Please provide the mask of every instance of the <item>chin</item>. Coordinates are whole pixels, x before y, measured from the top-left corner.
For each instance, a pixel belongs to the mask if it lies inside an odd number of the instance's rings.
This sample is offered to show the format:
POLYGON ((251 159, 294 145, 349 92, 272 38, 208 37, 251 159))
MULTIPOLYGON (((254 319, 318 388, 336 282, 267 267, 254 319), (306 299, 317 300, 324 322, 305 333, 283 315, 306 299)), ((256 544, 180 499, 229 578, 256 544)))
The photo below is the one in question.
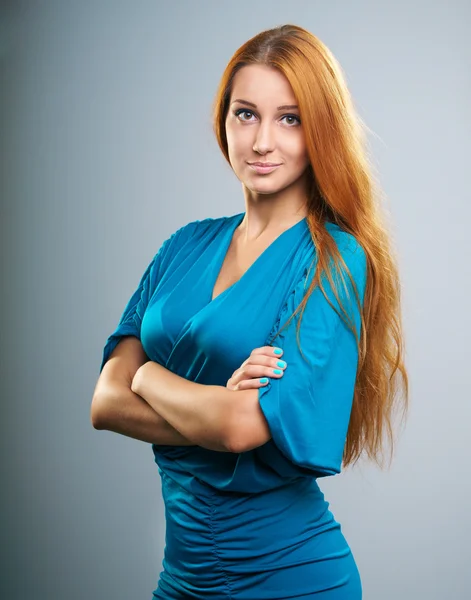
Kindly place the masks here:
POLYGON ((261 181, 255 184, 252 180, 248 182, 244 182, 245 187, 252 192, 262 194, 275 194, 280 192, 286 188, 289 187, 290 183, 283 183, 283 184, 266 181, 261 181))
POLYGON ((256 186, 244 183, 244 185, 250 192, 262 195, 272 195, 277 193, 284 189, 283 187, 275 186, 256 186))

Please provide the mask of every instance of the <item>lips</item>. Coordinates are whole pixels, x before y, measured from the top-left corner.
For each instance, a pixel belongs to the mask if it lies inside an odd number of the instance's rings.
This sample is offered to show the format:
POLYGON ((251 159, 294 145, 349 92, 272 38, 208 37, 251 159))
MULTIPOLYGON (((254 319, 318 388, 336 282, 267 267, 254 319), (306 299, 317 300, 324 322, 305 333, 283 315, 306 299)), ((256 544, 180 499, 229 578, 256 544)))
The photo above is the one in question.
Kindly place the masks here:
POLYGON ((258 161, 254 163, 248 163, 249 167, 254 170, 257 174, 261 175, 268 174, 272 172, 281 165, 280 164, 272 163, 266 163, 258 162, 258 161))

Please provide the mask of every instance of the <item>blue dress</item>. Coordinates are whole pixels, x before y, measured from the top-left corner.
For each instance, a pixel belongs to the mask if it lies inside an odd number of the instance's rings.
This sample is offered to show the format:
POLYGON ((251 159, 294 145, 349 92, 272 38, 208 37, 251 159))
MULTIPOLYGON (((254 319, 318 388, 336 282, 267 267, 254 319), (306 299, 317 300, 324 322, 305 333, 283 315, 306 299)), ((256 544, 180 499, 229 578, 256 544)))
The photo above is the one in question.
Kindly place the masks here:
MULTIPOLYGON (((211 301, 212 291, 234 232, 246 214, 192 221, 166 239, 145 271, 116 328, 105 344, 100 371, 121 338, 130 335, 139 338, 148 357, 180 376, 198 383, 223 386, 254 348, 269 345, 281 347, 288 366, 280 379, 269 379, 269 384, 259 389, 259 401, 273 437, 263 446, 239 454, 213 451, 197 446, 151 445, 161 478, 166 521, 164 561, 153 599, 195 599, 269 600, 295 598, 322 600, 359 600, 362 595, 361 581, 352 552, 319 487, 317 479, 340 473, 354 390, 358 358, 355 337, 317 288, 311 295, 302 318, 300 340, 305 360, 296 344, 296 325, 299 315, 273 340, 273 336, 298 306, 315 270, 309 268, 316 254, 306 219, 299 221, 274 240, 237 282, 211 301)), ((326 223, 357 285, 363 303, 366 278, 366 256, 355 238, 332 222, 326 223)), ((351 287, 349 295, 338 293, 359 331, 360 319, 351 287)), ((326 277, 324 286, 333 306, 339 306, 326 277)))

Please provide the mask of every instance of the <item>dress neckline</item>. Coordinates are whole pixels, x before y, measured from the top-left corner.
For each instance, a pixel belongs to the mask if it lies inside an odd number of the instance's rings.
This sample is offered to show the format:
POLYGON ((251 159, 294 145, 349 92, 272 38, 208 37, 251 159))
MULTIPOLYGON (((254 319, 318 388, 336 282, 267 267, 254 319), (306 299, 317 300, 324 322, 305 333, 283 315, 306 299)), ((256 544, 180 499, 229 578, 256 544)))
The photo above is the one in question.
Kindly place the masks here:
POLYGON ((236 229, 242 221, 246 213, 243 212, 227 218, 232 221, 227 228, 225 237, 219 249, 217 256, 216 264, 211 282, 209 304, 213 303, 223 296, 246 278, 251 271, 256 267, 270 250, 288 233, 304 225, 307 227, 307 217, 305 217, 287 229, 282 232, 268 245, 248 268, 244 272, 239 279, 224 290, 215 297, 213 297, 215 286, 221 271, 236 229))

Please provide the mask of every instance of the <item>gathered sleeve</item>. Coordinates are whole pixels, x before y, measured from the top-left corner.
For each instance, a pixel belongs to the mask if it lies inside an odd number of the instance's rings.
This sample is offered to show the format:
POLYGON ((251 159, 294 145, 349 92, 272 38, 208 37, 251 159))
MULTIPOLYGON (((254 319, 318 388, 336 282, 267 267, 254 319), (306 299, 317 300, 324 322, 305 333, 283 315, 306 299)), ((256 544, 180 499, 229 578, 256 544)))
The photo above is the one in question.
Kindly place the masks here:
POLYGON ((132 294, 126 305, 117 325, 115 329, 106 341, 103 351, 100 373, 115 348, 121 339, 126 336, 133 336, 141 340, 141 327, 144 314, 151 298, 164 271, 171 258, 172 250, 176 246, 181 243, 185 230, 189 229, 199 222, 195 221, 179 229, 163 242, 159 250, 152 259, 141 276, 138 286, 132 294))
MULTIPOLYGON (((327 301, 318 285, 313 291, 306 304, 299 332, 299 340, 305 359, 301 354, 297 343, 296 328, 301 311, 278 336, 272 344, 283 349, 282 359, 288 363, 282 377, 278 379, 270 378, 267 385, 259 388, 259 404, 268 423, 272 438, 268 443, 256 449, 257 458, 278 472, 280 476, 311 475, 318 477, 334 475, 340 472, 352 405, 358 365, 358 351, 354 334, 327 301)), ((356 284, 362 306, 366 283, 366 256, 364 250, 350 233, 342 232, 337 241, 337 246, 356 284)), ((339 265, 344 275, 345 287, 335 278, 337 293, 348 315, 354 321, 359 337, 361 319, 354 292, 349 278, 343 267, 339 265)), ((273 334, 285 323, 300 303, 308 286, 303 280, 291 293, 281 312, 280 317, 272 330, 273 334)), ((333 306, 341 313, 340 307, 325 273, 322 274, 322 282, 326 293, 333 306)))

